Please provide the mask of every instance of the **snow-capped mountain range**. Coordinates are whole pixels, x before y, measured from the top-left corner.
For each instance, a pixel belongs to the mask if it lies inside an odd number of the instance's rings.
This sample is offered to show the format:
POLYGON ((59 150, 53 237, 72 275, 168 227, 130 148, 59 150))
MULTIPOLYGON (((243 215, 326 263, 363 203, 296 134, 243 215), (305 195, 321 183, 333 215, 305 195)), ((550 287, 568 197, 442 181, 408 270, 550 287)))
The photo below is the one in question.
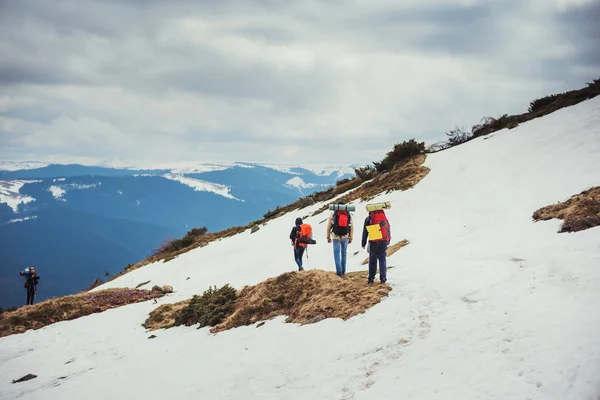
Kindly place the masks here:
MULTIPOLYGON (((355 175, 352 166, 309 166, 238 163, 180 163, 148 168, 137 166, 129 167, 125 161, 113 168, 105 165, 49 164, 29 162, 0 162, 0 238, 7 246, 5 263, 0 266, 0 280, 12 283, 18 278, 17 273, 23 266, 33 264, 51 272, 61 284, 49 291, 48 296, 60 295, 84 288, 98 276, 113 273, 147 256, 165 240, 181 237, 191 228, 205 226, 212 232, 247 223, 262 217, 265 212, 287 204, 315 191, 326 189, 338 180, 355 175)), ((17 295, 10 289, 0 293, 0 305, 9 306, 16 303, 17 295)))

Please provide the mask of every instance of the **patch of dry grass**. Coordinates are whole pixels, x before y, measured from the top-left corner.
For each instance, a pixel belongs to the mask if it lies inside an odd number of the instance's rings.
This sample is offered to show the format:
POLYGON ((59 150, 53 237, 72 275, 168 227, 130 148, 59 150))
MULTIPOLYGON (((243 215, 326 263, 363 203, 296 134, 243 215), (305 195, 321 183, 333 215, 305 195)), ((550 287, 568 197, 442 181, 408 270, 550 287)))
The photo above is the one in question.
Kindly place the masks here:
MULTIPOLYGON (((245 287, 238 292, 233 311, 223 322, 212 327, 210 331, 214 333, 245 325, 267 320, 280 315, 287 315, 286 322, 301 323, 301 324, 314 323, 327 318, 340 318, 346 320, 365 311, 378 303, 391 291, 391 286, 384 284, 367 285, 364 271, 348 273, 344 278, 338 277, 335 273, 318 270, 311 270, 302 272, 288 272, 255 285, 245 287)), ((173 327, 178 316, 189 304, 190 299, 170 305, 163 305, 151 312, 144 326, 151 330, 173 327)))
MULTIPOLYGON (((391 256, 392 255, 400 249, 410 243, 409 241, 405 239, 391 246, 390 246, 386 249, 386 253, 387 257, 391 256)), ((367 257, 362 263, 362 265, 365 265, 369 263, 369 258, 367 257)))
POLYGON ((167 328, 175 326, 176 317, 190 304, 191 298, 177 303, 161 305, 150 313, 143 325, 143 327, 152 331, 159 329, 167 328))
POLYGON ((30 329, 38 329, 51 324, 63 321, 76 319, 90 314, 102 312, 108 309, 115 308, 129 304, 145 301, 164 296, 161 291, 153 291, 133 289, 110 289, 91 293, 84 293, 52 299, 37 304, 25 306, 13 311, 0 314, 0 337, 24 332, 30 329))
MULTIPOLYGON (((389 193, 396 190, 407 190, 413 187, 417 184, 427 175, 430 170, 422 165, 426 158, 426 155, 415 155, 395 165, 391 171, 387 171, 376 176, 371 180, 363 184, 355 190, 350 192, 335 201, 343 200, 346 204, 358 200, 367 201, 383 193, 389 193)), ((314 216, 328 209, 329 205, 328 203, 312 214, 314 216)))
POLYGON ((588 229, 596 226, 600 226, 600 186, 585 191, 572 197, 564 202, 544 207, 534 212, 533 219, 537 221, 542 220, 548 220, 554 218, 562 219, 564 222, 559 232, 574 232, 588 229))

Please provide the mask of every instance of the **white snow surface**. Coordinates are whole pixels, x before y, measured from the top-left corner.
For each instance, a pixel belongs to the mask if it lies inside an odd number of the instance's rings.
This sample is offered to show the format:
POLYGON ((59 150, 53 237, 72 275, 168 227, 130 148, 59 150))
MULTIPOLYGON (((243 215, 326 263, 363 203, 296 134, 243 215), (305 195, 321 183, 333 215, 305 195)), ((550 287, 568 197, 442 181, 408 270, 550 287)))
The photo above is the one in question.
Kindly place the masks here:
POLYGON ((282 164, 260 163, 256 163, 258 165, 269 168, 282 172, 299 175, 300 173, 291 170, 295 168, 301 168, 310 171, 319 176, 327 176, 336 173, 338 178, 346 174, 355 174, 354 168, 350 166, 331 165, 313 164, 300 165, 298 164, 282 164))
POLYGON ((308 189, 313 188, 317 186, 317 184, 311 183, 306 183, 302 178, 298 177, 294 177, 285 182, 285 186, 292 187, 299 189, 299 190, 304 189, 308 189))
POLYGON ((22 222, 35 219, 38 217, 36 216, 28 216, 28 217, 12 219, 4 223, 5 224, 10 224, 15 223, 22 222))
POLYGON ((49 165, 48 163, 39 162, 35 161, 0 161, 0 170, 5 171, 9 171, 26 170, 33 169, 42 168, 49 165))
MULTIPOLYGON (((560 220, 533 223, 532 212, 600 184, 600 97, 520 125, 426 157, 430 172, 415 188, 379 196, 371 201, 391 200, 393 209, 386 211, 392 227, 392 243, 408 238, 410 244, 388 258, 388 282, 394 290, 380 304, 348 320, 330 319, 304 326, 284 322, 284 316, 268 321, 263 325, 237 328, 213 335, 206 328, 180 327, 152 332, 155 338, 141 326, 150 311, 162 304, 176 302, 225 283, 241 288, 295 269, 288 235, 296 216, 305 216, 323 205, 317 204, 273 220, 253 235, 248 231, 183 254, 168 263, 156 262, 95 288, 131 287, 150 279, 146 286, 171 284, 176 292, 154 302, 140 303, 0 339, 0 398, 5 399, 276 399, 535 399, 598 399, 600 392, 600 228, 559 235, 560 220), (32 372, 38 378, 13 385, 10 381, 32 372)), ((310 247, 305 267, 334 271, 332 248, 325 241, 324 221, 329 211, 304 219, 313 226, 318 244, 310 247)), ((355 239, 348 249, 348 271, 364 270, 365 251, 360 248, 360 234, 366 213, 364 204, 357 202, 355 239)))
POLYGON ((205 181, 197 179, 186 177, 182 175, 172 174, 166 174, 161 176, 165 177, 164 178, 177 181, 193 188, 197 191, 202 191, 211 192, 222 196, 228 198, 240 201, 240 200, 230 194, 231 188, 230 186, 205 181))
POLYGON ((51 193, 55 199, 62 199, 62 198, 66 192, 62 187, 54 185, 53 185, 48 188, 48 189, 51 193))
POLYGON ((20 204, 25 204, 36 200, 32 197, 25 195, 21 194, 20 190, 25 184, 39 182, 34 180, 0 180, 0 202, 8 205, 12 209, 14 213, 18 213, 18 208, 20 204))

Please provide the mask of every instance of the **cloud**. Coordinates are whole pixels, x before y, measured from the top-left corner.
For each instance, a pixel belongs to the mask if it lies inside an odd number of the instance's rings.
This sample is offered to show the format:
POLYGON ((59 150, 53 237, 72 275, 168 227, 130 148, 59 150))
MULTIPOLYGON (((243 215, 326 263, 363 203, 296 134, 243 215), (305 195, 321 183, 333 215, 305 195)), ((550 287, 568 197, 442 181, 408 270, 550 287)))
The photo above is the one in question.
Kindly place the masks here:
POLYGON ((113 158, 161 162, 185 160, 226 161, 366 163, 379 159, 396 143, 413 137, 429 141, 445 138, 444 132, 458 125, 470 126, 485 116, 525 111, 530 100, 547 94, 581 87, 600 70, 598 1, 572 0, 500 0, 493 2, 470 0, 425 1, 350 0, 341 5, 328 1, 284 2, 261 0, 241 2, 175 0, 171 2, 126 0, 49 2, 42 0, 0 1, 0 129, 0 144, 3 157, 61 161, 113 158))

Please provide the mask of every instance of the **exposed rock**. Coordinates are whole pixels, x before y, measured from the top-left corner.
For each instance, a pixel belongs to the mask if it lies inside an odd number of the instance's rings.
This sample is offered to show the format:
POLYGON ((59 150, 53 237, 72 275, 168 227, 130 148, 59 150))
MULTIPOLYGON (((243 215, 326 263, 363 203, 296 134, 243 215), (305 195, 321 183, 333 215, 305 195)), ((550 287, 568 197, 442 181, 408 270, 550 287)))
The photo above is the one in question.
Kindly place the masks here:
POLYGON ((174 292, 173 291, 173 287, 169 285, 164 285, 161 287, 157 285, 154 285, 151 290, 151 291, 155 292, 159 292, 165 294, 174 292))
POLYGON ((13 384, 16 383, 24 382, 38 377, 36 376, 38 375, 28 374, 23 377, 19 379, 15 380, 12 381, 13 384))
POLYGON ((103 284, 104 282, 102 279, 98 278, 96 278, 93 282, 85 291, 89 291, 103 284))
POLYGON ((256 232, 261 228, 257 225, 254 225, 251 230, 251 234, 256 232))

